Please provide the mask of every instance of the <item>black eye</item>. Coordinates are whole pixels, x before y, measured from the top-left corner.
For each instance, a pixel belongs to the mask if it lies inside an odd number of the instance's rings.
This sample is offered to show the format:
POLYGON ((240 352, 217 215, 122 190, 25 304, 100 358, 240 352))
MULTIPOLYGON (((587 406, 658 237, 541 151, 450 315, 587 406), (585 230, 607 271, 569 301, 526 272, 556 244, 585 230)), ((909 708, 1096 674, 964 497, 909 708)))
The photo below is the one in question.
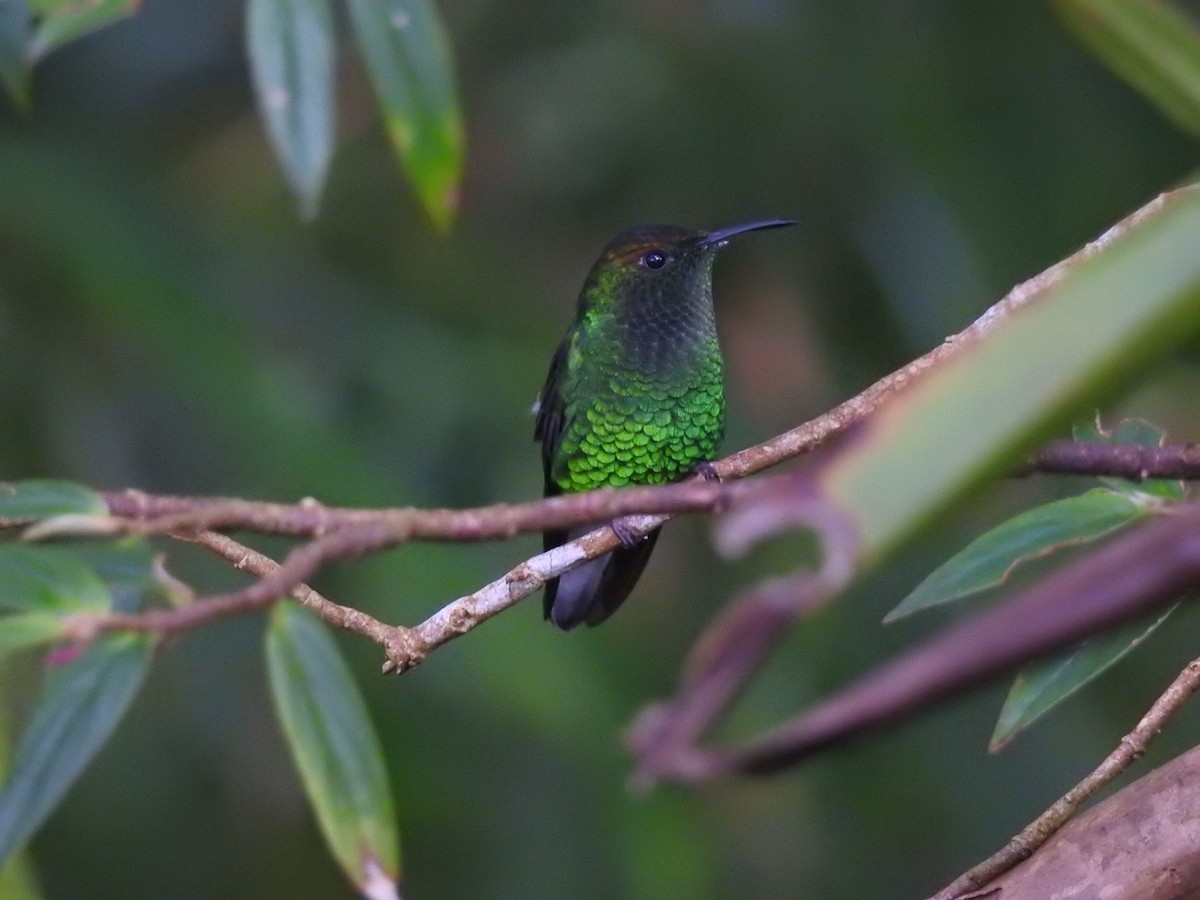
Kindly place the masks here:
POLYGON ((640 258, 640 262, 643 267, 652 270, 658 270, 664 267, 668 261, 668 257, 663 253, 659 251, 649 251, 640 258))

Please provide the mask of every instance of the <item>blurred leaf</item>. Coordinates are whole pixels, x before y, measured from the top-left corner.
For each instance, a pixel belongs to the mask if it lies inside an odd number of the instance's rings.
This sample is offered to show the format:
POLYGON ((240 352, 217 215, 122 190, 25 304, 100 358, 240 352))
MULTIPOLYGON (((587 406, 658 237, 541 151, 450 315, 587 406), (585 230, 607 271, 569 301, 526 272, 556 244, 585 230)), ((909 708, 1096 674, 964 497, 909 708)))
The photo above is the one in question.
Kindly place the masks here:
POLYGON ((20 104, 27 103, 29 84, 29 66, 26 60, 26 51, 31 31, 31 14, 26 0, 0 0, 0 79, 20 104))
POLYGON ((12 652, 48 643, 58 638, 62 632, 62 617, 44 612, 30 612, 8 615, 0 617, 0 662, 12 652))
POLYGON ((1097 253, 1073 266, 1047 293, 886 405, 819 475, 822 493, 848 516, 857 534, 860 565, 869 565, 977 485, 1004 472, 1063 421, 1125 383, 1140 369, 1198 330, 1200 316, 1200 189, 1186 188, 1171 194, 1153 215, 1146 215, 1097 253))
POLYGON ((50 480, 28 480, 14 483, 0 483, 0 518, 21 520, 46 518, 52 516, 73 514, 90 515, 105 515, 109 511, 100 496, 86 487, 69 482, 50 480))
POLYGON ((386 127, 422 203, 437 228, 445 232, 452 225, 457 209, 464 139, 448 37, 434 6, 427 0, 347 0, 355 32, 383 112, 386 127))
POLYGON ((883 621, 889 622, 917 611, 948 603, 1001 584, 1019 564, 1048 554, 1064 546, 1094 541, 1145 515, 1146 509, 1124 494, 1104 489, 1096 489, 1079 496, 1062 499, 1023 512, 982 535, 927 576, 883 621))
POLYGON ((117 540, 83 542, 72 545, 70 554, 97 575, 104 583, 112 598, 112 611, 122 613, 135 613, 153 601, 167 598, 168 587, 162 583, 158 569, 158 554, 145 538, 137 537, 124 537, 117 540))
POLYGON ((0 609, 65 613, 87 610, 108 610, 111 605, 111 596, 103 581, 66 549, 10 544, 0 544, 0 609))
MULTIPOLYGON (((1110 431, 1104 430, 1097 419, 1090 422, 1076 424, 1073 428, 1073 438, 1078 441, 1114 444, 1134 443, 1152 447, 1164 446, 1166 433, 1153 424, 1141 419, 1124 419, 1110 431)), ((1150 479, 1140 481, 1104 476, 1099 479, 1114 489, 1131 496, 1152 496, 1170 500, 1183 500, 1187 492, 1183 481, 1168 479, 1150 479)))
POLYGON ((1000 714, 989 748, 993 753, 1003 749, 1016 735, 1120 660, 1143 641, 1178 607, 1176 603, 1148 624, 1143 618, 1110 633, 1096 637, 1070 650, 1026 668, 1016 678, 1000 714))
POLYGON ((0 896, 7 900, 41 900, 42 895, 38 889, 33 870, 28 854, 20 854, 10 859, 6 866, 0 869, 0 896))
MULTIPOLYGON (((7 900, 40 900, 41 895, 38 890, 28 852, 14 854, 6 864, 0 865, 0 898, 7 900)), ((0 784, 6 780, 9 766, 12 728, 6 704, 0 703, 0 784)), ((0 666, 0 673, 4 672, 0 666)))
POLYGON ((259 108, 267 124, 268 134, 299 202, 303 217, 314 218, 334 148, 334 76, 335 48, 334 24, 328 0, 249 0, 247 8, 247 48, 259 108))
POLYGON ((276 709, 308 795, 331 852, 361 892, 374 900, 395 895, 399 868, 398 837, 382 751, 359 690, 334 641, 321 621, 293 602, 279 602, 272 611, 266 646, 269 677, 276 709))
POLYGON ((45 690, 33 712, 32 718, 16 749, 8 779, 0 793, 0 867, 41 826, 116 727, 144 679, 154 642, 150 635, 114 634, 98 638, 77 660, 48 672, 45 690))
POLYGON ((1200 32, 1184 14, 1159 0, 1056 0, 1056 5, 1065 22, 1087 46, 1121 77, 1144 95, 1177 125, 1194 135, 1200 136, 1200 32))
POLYGON ((27 52, 31 61, 39 60, 51 51, 71 41, 84 36, 135 12, 142 0, 32 0, 31 9, 39 20, 27 52))

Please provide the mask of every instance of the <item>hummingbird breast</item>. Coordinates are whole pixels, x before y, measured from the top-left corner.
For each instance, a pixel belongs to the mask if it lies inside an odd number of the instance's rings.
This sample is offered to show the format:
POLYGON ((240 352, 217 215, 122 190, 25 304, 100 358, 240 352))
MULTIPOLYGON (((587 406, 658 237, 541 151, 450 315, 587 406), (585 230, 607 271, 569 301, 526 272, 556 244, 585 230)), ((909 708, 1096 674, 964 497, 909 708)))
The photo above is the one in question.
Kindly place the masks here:
POLYGON ((565 428, 553 476, 561 488, 569 492, 609 485, 668 483, 686 476, 698 462, 714 459, 724 431, 723 363, 717 339, 711 302, 687 304, 656 302, 657 297, 643 297, 634 308, 586 320, 573 337, 568 359, 569 387, 565 394, 565 428))

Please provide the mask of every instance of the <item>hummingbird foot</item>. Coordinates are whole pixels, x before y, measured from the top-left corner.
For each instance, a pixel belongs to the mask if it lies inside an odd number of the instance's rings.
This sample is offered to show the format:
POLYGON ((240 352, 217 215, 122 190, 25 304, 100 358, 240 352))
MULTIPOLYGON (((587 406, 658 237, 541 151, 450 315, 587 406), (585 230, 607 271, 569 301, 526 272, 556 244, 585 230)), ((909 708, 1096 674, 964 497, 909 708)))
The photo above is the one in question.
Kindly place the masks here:
POLYGON ((692 467, 691 472, 705 481, 710 482, 720 482, 721 479, 714 465, 708 461, 702 461, 697 463, 692 467))
POLYGON ((638 533, 629 526, 624 519, 615 519, 610 524, 614 532, 620 541, 623 548, 630 549, 638 545, 644 540, 646 536, 638 533))

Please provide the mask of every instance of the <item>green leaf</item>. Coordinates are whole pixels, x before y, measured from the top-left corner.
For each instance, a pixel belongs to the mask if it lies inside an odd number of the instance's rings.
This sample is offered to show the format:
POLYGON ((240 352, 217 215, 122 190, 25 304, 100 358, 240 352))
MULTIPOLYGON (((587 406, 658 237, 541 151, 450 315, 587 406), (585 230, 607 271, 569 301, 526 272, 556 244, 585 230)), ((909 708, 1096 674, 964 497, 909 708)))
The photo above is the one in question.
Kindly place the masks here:
POLYGON ((463 154, 464 135, 447 35, 434 6, 429 0, 347 0, 354 29, 383 112, 386 128, 426 211, 437 228, 448 231, 457 210, 463 154))
POLYGON ((32 61, 39 60, 52 50, 132 14, 140 4, 141 0, 40 0, 33 0, 30 7, 40 20, 28 48, 28 58, 32 61))
POLYGON ((982 535, 926 577, 883 621, 889 622, 914 612, 952 602, 1003 583, 1020 563, 1048 554, 1062 547, 1094 541, 1147 514, 1146 508, 1124 494, 1104 489, 1095 489, 1082 495, 1052 502, 1021 513, 982 535))
POLYGON ((0 896, 8 900, 42 900, 43 894, 38 890, 32 864, 27 854, 21 854, 9 860, 8 864, 0 871, 0 896))
POLYGON ((310 219, 315 216, 334 147, 334 75, 335 47, 334 24, 328 0, 249 0, 247 7, 247 47, 256 96, 272 144, 283 165, 287 178, 298 198, 303 217, 310 219))
POLYGON ((45 689, 18 744, 6 784, 0 792, 0 867, 43 823, 102 746, 129 707, 147 672, 153 644, 151 636, 127 634, 109 634, 97 640, 78 659, 48 673, 45 689))
POLYGON ((106 515, 108 510, 101 497, 90 489, 70 482, 49 480, 27 480, 13 483, 0 483, 0 519, 29 520, 61 515, 106 515))
POLYGON ((382 752, 359 690, 326 627, 309 612, 288 600, 275 605, 265 641, 268 669, 275 706, 305 788, 331 853, 363 894, 373 899, 395 896, 399 865, 398 836, 382 752))
POLYGON ((0 618, 0 662, 9 654, 16 651, 49 643, 59 638, 62 633, 62 617, 40 611, 7 615, 0 618))
MULTIPOLYGON (((1166 433, 1153 424, 1141 419, 1123 419, 1113 430, 1104 430, 1098 419, 1090 422, 1076 424, 1073 428, 1073 438, 1078 441, 1114 444, 1127 444, 1134 443, 1152 447, 1164 446, 1166 433)), ((1169 500, 1183 500, 1186 496, 1186 486, 1181 480, 1161 479, 1150 479, 1140 481, 1104 476, 1099 479, 1114 489, 1133 497, 1151 496, 1169 500)))
POLYGON ((0 0, 0 79, 19 103, 24 105, 28 100, 29 68, 26 58, 26 49, 31 33, 31 14, 26 0, 0 0))
POLYGON ((134 613, 146 606, 153 599, 167 599, 168 588, 162 582, 156 567, 156 551, 144 538, 126 537, 115 541, 77 543, 71 547, 71 555, 101 578, 112 598, 112 611, 122 613, 134 613))
POLYGON ((1159 0, 1056 0, 1056 6, 1064 21, 1086 45, 1117 74, 1145 96, 1178 126, 1196 136, 1200 136, 1200 32, 1184 14, 1159 0))
POLYGON ((992 753, 1001 750, 1021 731, 1108 669, 1143 641, 1178 607, 1176 603, 1148 624, 1144 617, 1110 633, 1099 636, 1023 670, 1016 678, 1003 707, 989 746, 992 753))
POLYGON ((817 475, 819 492, 844 515, 857 538, 855 553, 861 568, 875 563, 976 488, 1010 469, 1041 441, 1115 391, 1198 330, 1200 314, 1200 190, 1192 186, 1175 192, 1109 237, 1085 259, 1077 261, 1034 302, 996 324, 978 340, 965 341, 961 352, 926 374, 884 407, 817 475))
POLYGON ((101 611, 111 608, 111 595, 103 581, 66 549, 0 543, 0 609, 50 612, 62 614, 80 611, 101 611))

